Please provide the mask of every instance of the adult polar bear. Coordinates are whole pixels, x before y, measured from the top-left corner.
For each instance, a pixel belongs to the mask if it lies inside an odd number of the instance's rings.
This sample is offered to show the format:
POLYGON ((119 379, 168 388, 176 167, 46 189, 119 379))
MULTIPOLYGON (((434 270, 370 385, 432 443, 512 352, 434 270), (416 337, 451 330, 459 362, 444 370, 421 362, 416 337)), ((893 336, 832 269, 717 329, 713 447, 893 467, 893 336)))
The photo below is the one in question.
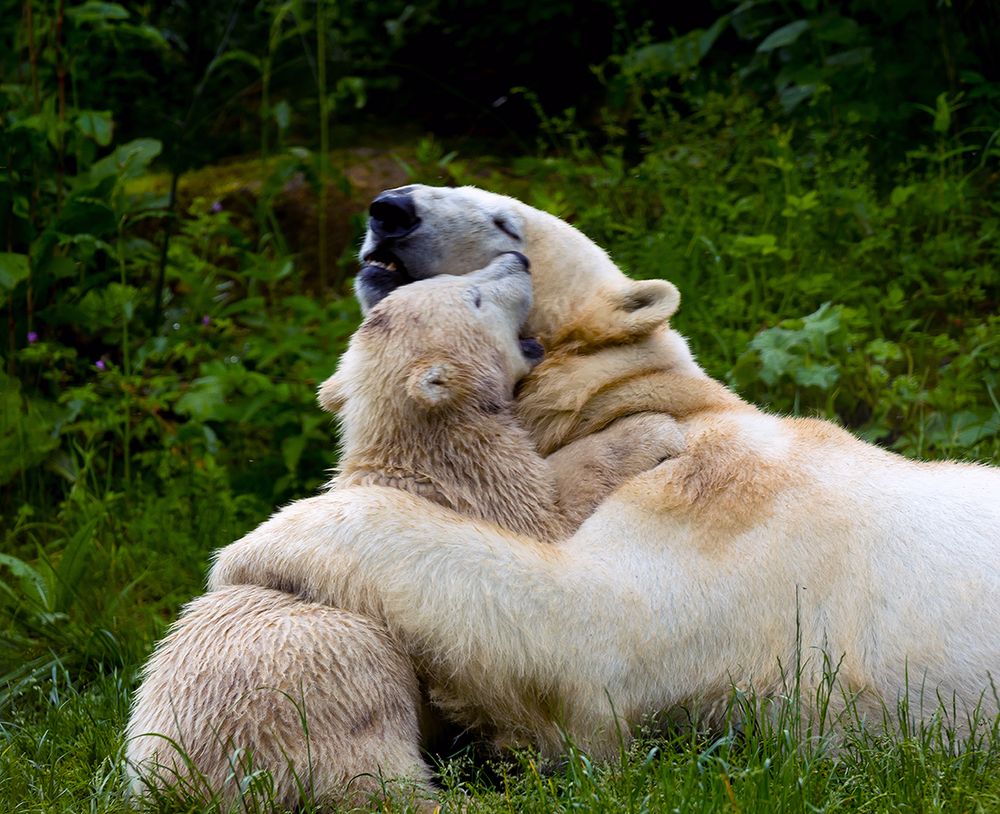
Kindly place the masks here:
MULTIPOLYGON (((544 697, 565 733, 600 756, 616 753, 621 726, 679 704, 710 721, 723 714, 734 684, 765 696, 780 694, 801 659, 800 694, 807 707, 821 695, 825 666, 837 669, 832 706, 848 696, 859 713, 877 718, 906 699, 910 716, 925 719, 945 705, 958 732, 968 732, 970 712, 998 713, 992 678, 1000 674, 1000 469, 966 464, 912 462, 862 442, 828 422, 770 416, 747 404, 702 373, 681 337, 665 323, 678 301, 669 283, 629 281, 599 248, 566 223, 517 201, 478 190, 411 186, 386 193, 372 205, 372 227, 362 252, 370 263, 358 288, 363 302, 378 300, 385 278, 466 273, 503 251, 523 251, 532 261, 535 304, 530 323, 549 351, 518 396, 522 412, 544 453, 636 412, 657 411, 678 422, 686 442, 685 452, 620 487, 574 535, 554 548, 477 524, 407 495, 379 488, 343 489, 297 502, 218 554, 209 582, 292 586, 309 598, 385 620, 402 645, 434 674, 457 681, 474 707, 517 710, 525 696, 544 697), (623 329, 629 310, 660 305, 664 326, 648 335, 623 329)), ((547 752, 561 748, 550 720, 503 721, 504 728, 530 733, 547 752)))

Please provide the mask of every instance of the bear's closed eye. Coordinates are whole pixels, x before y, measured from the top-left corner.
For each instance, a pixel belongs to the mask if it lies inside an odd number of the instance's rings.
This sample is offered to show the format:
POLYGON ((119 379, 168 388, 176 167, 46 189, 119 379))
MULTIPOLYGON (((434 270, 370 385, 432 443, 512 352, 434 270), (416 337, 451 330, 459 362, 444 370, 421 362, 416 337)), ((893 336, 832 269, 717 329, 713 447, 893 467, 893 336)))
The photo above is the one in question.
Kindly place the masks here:
POLYGON ((506 234, 515 240, 520 241, 520 237, 506 220, 499 216, 494 216, 493 221, 494 225, 506 234))

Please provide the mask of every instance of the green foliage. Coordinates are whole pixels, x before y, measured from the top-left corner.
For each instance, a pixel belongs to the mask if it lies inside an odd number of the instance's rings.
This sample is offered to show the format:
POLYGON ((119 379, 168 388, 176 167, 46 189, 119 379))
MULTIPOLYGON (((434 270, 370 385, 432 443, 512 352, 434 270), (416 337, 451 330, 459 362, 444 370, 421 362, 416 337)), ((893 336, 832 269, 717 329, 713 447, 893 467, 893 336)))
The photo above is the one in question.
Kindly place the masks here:
POLYGON ((930 114, 934 132, 943 136, 960 132, 967 141, 965 149, 976 152, 995 141, 1000 113, 1000 91, 979 71, 988 65, 996 72, 987 30, 999 22, 996 10, 972 3, 927 4, 901 0, 877 3, 862 0, 837 5, 808 0, 781 3, 776 0, 724 0, 715 5, 730 8, 711 23, 667 40, 649 42, 649 32, 632 44, 623 57, 610 60, 611 102, 629 112, 626 101, 657 99, 682 87, 691 90, 719 89, 718 75, 729 77, 734 64, 742 87, 775 100, 789 121, 816 120, 831 130, 847 126, 870 132, 876 138, 872 151, 889 161, 924 129, 923 115, 930 114))
MULTIPOLYGON (((335 435, 314 401, 315 388, 330 372, 360 316, 326 240, 335 220, 359 238, 364 203, 329 163, 334 130, 363 108, 376 114, 359 141, 398 136, 401 118, 450 116, 454 98, 484 94, 463 126, 506 115, 497 95, 533 78, 512 97, 538 114, 544 142, 530 155, 483 157, 439 134, 400 149, 399 165, 413 181, 478 184, 514 194, 577 224, 637 277, 671 279, 684 295, 676 322, 708 371, 769 410, 825 416, 906 455, 1000 462, 1000 206, 996 192, 1000 111, 988 11, 977 21, 970 4, 719 2, 715 10, 650 12, 630 2, 596 3, 591 17, 563 0, 538 3, 477 29, 483 6, 278 0, 197 3, 0 0, 0 253, 0 305, 6 325, 0 362, 0 808, 21 811, 124 811, 117 751, 136 670, 183 600, 200 590, 210 552, 259 522, 277 504, 316 489, 334 458, 335 435), (251 150, 259 158, 240 190, 206 189, 179 202, 177 177, 207 158, 251 150), (293 252, 276 204, 291 185, 315 199, 318 268, 293 252), (454 42, 468 53, 510 53, 501 81, 456 68, 454 42), (554 89, 590 72, 597 92, 556 116, 543 113, 554 89), (547 56, 580 50, 597 64, 540 73, 536 61, 544 43, 547 56), (164 168, 174 184, 156 186, 151 174, 164 168), (426 70, 400 66, 423 53, 426 70)), ((450 763, 442 771, 453 796, 477 810, 986 809, 1000 805, 995 737, 957 756, 941 729, 878 742, 861 732, 837 758, 812 749, 809 733, 752 717, 756 730, 707 742, 696 733, 650 735, 613 766, 595 766, 578 752, 556 773, 545 773, 528 754, 496 767, 498 782, 450 763)), ((203 807, 182 789, 155 803, 156 810, 193 811, 203 807)), ((249 810, 270 810, 264 777, 249 810)))
POLYGON ((627 160, 612 119, 603 145, 595 148, 570 118, 546 120, 548 138, 560 148, 554 156, 520 159, 515 169, 530 185, 495 177, 495 183, 573 222, 603 245, 636 277, 665 277, 679 286, 683 302, 675 321, 711 374, 725 379, 750 400, 783 412, 823 415, 892 448, 911 455, 1000 461, 997 415, 998 372, 996 303, 1000 300, 997 241, 1000 210, 992 190, 996 160, 969 170, 957 157, 964 143, 954 135, 943 140, 928 126, 929 147, 915 147, 890 175, 893 184, 882 193, 882 174, 872 164, 863 128, 832 134, 818 122, 788 125, 781 109, 767 110, 742 91, 687 97, 694 113, 684 118, 657 99, 636 112, 651 144, 634 163, 627 160))

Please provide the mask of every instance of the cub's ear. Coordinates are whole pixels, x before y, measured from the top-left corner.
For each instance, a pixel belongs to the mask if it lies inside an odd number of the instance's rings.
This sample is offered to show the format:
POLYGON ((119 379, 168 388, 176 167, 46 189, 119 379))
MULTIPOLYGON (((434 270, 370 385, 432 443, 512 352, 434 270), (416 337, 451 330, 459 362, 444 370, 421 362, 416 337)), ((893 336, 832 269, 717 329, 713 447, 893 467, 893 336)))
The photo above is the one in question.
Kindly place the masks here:
POLYGON ((339 412, 343 407, 346 402, 347 395, 345 386, 337 372, 322 383, 318 389, 317 394, 317 399, 321 408, 326 411, 333 413, 339 412))
POLYGON ((406 388, 407 394, 419 404, 426 408, 435 408, 448 404, 458 395, 459 375, 455 367, 443 358, 418 362, 407 377, 406 388))

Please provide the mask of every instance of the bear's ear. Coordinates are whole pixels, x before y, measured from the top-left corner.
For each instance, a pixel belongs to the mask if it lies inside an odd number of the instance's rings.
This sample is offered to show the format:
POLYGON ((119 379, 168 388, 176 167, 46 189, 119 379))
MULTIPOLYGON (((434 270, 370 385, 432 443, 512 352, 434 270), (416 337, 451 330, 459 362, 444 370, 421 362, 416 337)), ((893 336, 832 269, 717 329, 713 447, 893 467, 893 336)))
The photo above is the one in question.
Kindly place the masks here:
POLYGON ((567 341, 579 342, 587 346, 595 346, 632 341, 648 335, 664 323, 676 312, 680 299, 679 290, 671 283, 664 280, 647 280, 643 281, 630 281, 620 289, 598 293, 588 304, 563 334, 557 336, 554 345, 567 341))
POLYGON ((345 386, 337 372, 335 373, 320 385, 317 392, 317 399, 321 408, 326 411, 333 413, 339 412, 343 407, 346 402, 347 396, 345 386))
POLYGON ((407 394, 413 399, 426 408, 435 408, 447 404, 457 395, 458 377, 457 372, 453 365, 444 359, 424 360, 416 364, 408 376, 406 386, 407 394))
POLYGON ((615 306, 624 329, 631 335, 645 335, 668 320, 676 311, 680 302, 680 295, 676 286, 665 280, 655 280, 633 281, 630 286, 618 294, 615 306))

